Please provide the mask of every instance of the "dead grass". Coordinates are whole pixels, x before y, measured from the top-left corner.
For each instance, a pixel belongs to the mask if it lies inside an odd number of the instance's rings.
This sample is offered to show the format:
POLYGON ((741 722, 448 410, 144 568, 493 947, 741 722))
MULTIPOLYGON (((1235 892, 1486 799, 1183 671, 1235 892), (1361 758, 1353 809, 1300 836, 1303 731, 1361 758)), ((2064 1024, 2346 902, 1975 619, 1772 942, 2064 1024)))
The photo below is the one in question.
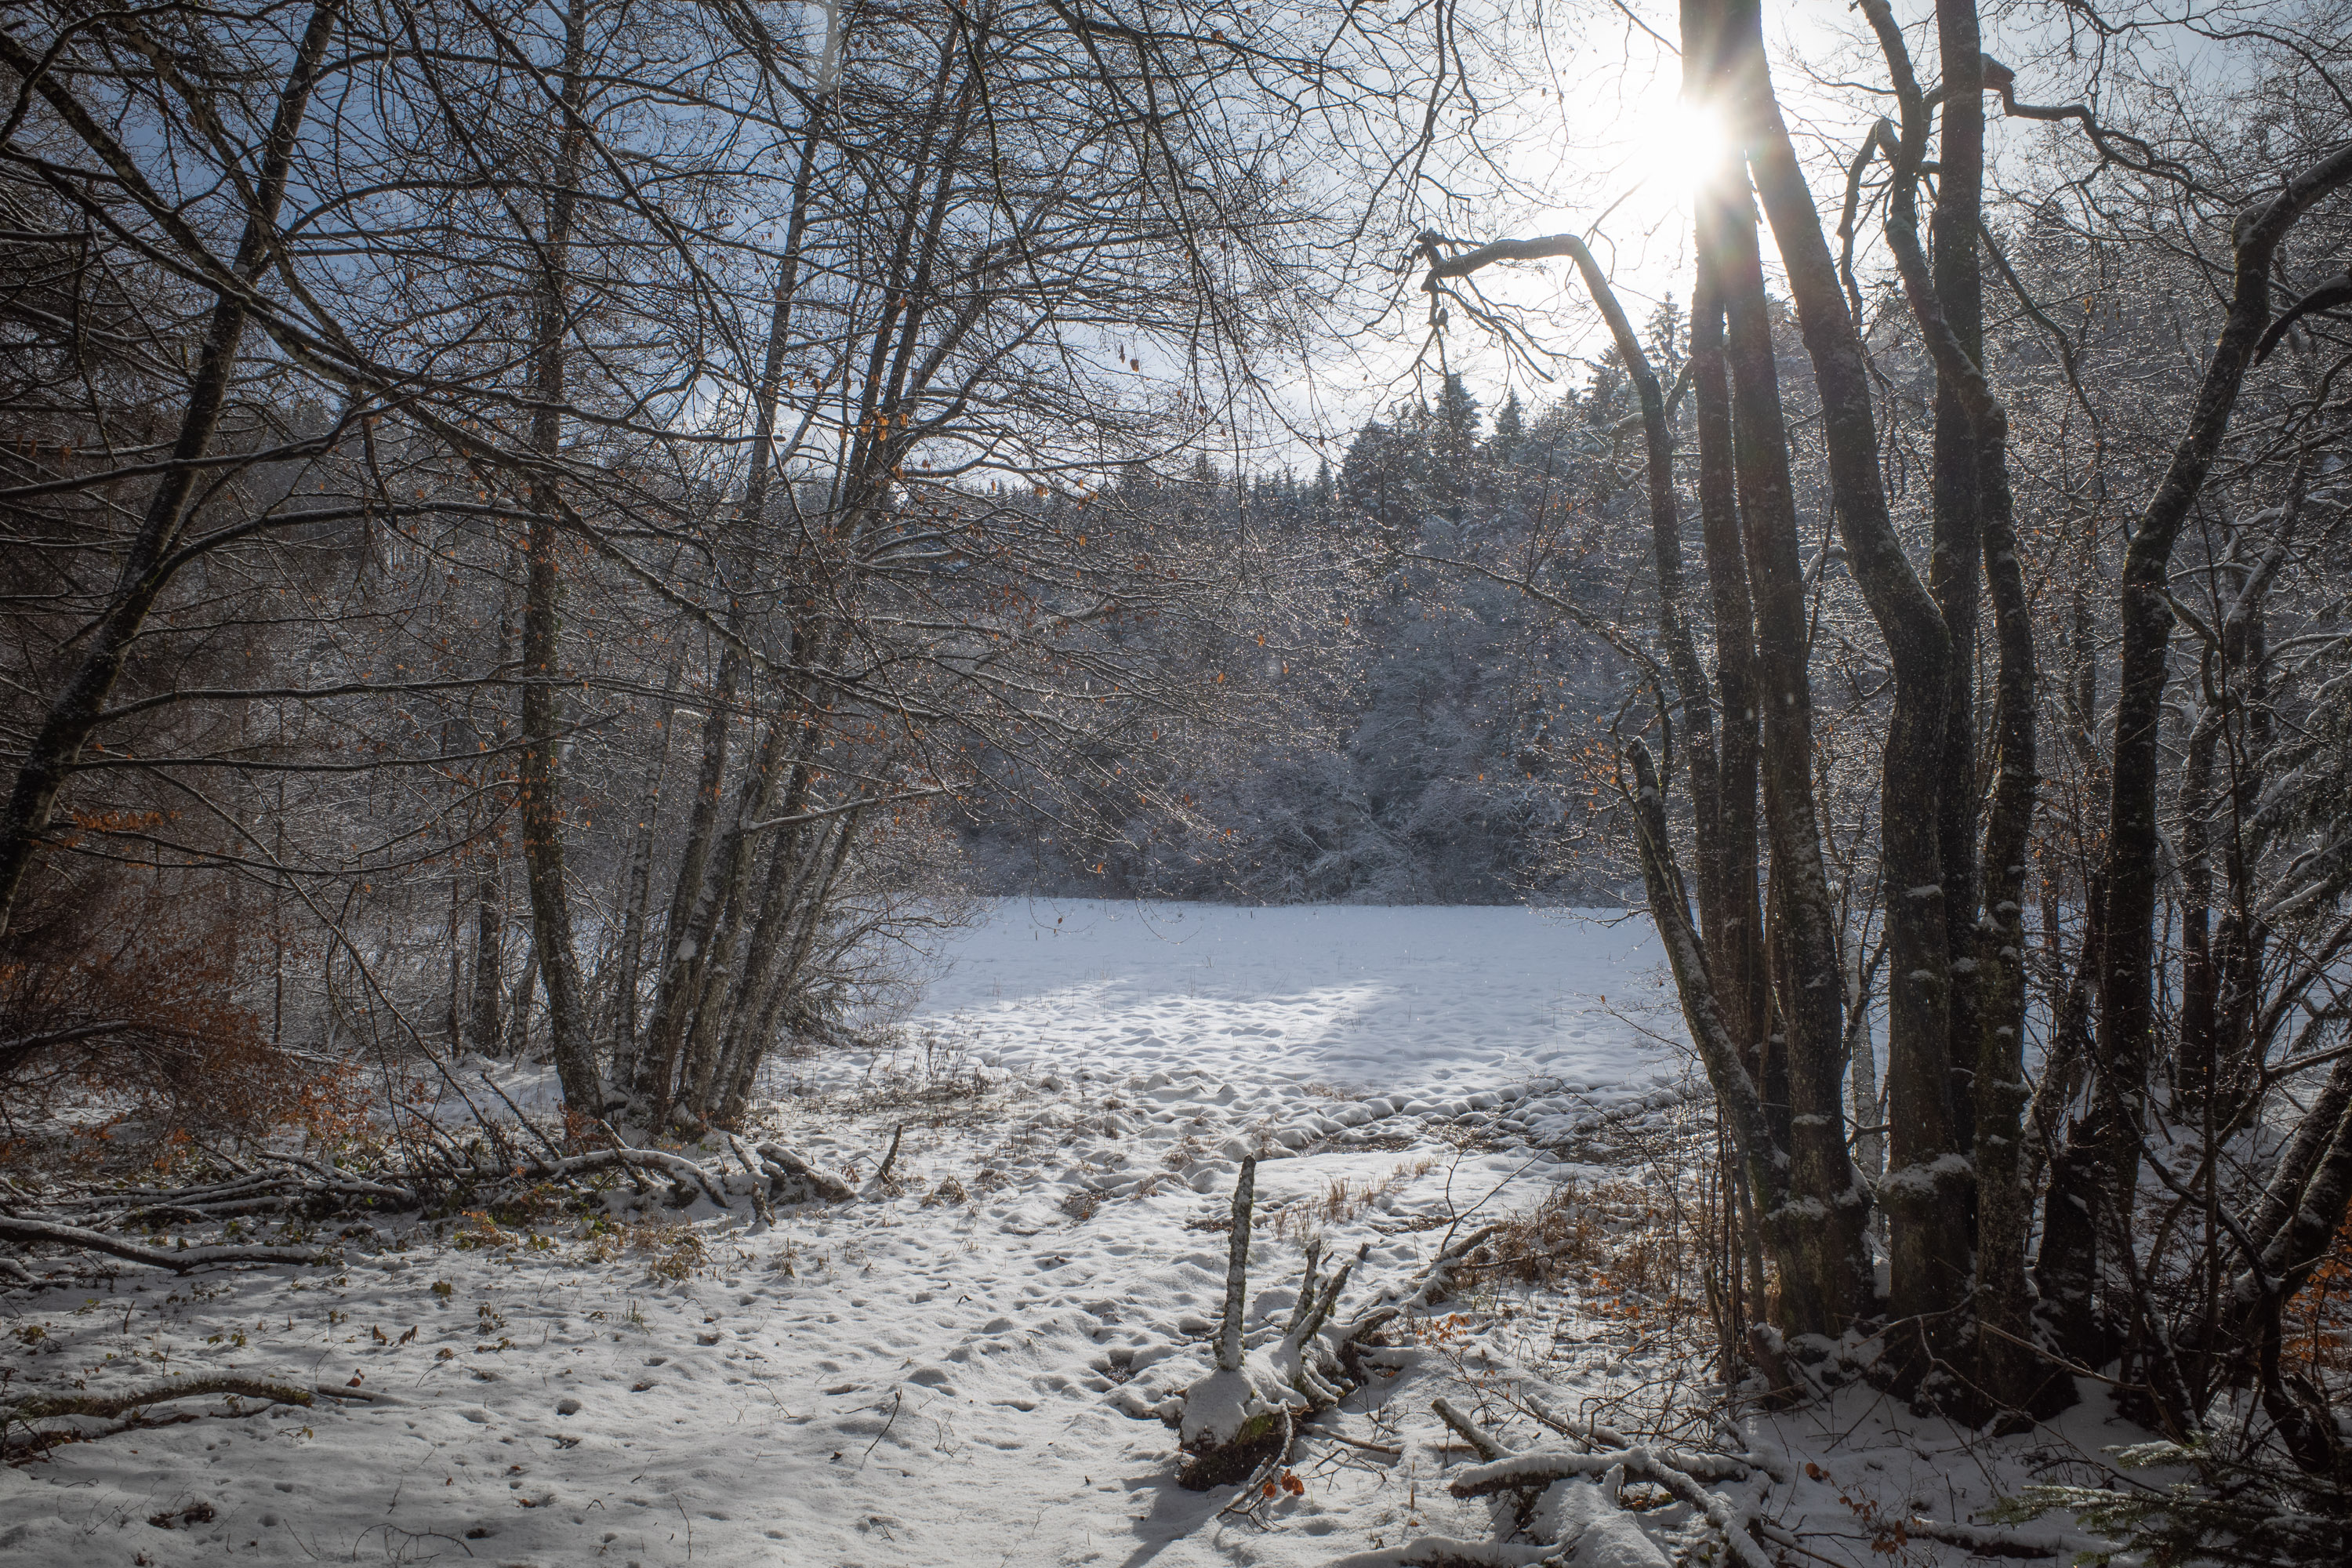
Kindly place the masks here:
POLYGON ((1604 1299, 1591 1310, 1608 1311, 1610 1303, 1679 1299, 1688 1294, 1696 1279, 1696 1237, 1685 1234, 1672 1203, 1654 1184, 1612 1181, 1587 1186, 1570 1180, 1555 1189, 1532 1209, 1506 1217, 1477 1263, 1495 1278, 1553 1289, 1575 1288, 1604 1299))
POLYGON ((1425 1155, 1416 1160, 1400 1163, 1385 1176, 1377 1180, 1339 1178, 1330 1182, 1320 1198, 1314 1200, 1316 1212, 1324 1224, 1348 1224, 1408 1182, 1433 1173, 1441 1163, 1435 1155, 1425 1155))
POLYGON ((649 1219, 625 1222, 599 1221, 588 1237, 590 1256, 598 1263, 610 1263, 633 1253, 644 1258, 651 1275, 671 1280, 688 1279, 709 1263, 708 1247, 702 1235, 692 1223, 680 1219, 649 1219))
POLYGON ((956 1176, 950 1174, 940 1181, 934 1188, 922 1198, 921 1206, 929 1207, 942 1205, 960 1206, 969 1200, 968 1191, 956 1176))

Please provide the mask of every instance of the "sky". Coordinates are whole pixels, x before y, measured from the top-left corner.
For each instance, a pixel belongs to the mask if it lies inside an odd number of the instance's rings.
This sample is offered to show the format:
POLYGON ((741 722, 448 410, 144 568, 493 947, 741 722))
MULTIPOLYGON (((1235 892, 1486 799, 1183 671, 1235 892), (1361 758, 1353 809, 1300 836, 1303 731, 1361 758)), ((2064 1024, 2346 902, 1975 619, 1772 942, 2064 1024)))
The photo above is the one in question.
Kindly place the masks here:
MULTIPOLYGON (((1637 322, 1669 297, 1686 304, 1692 282, 1691 197, 1698 174, 1723 145, 1713 116, 1681 101, 1675 6, 1654 0, 1628 0, 1623 11, 1609 4, 1545 6, 1539 26, 1524 20, 1491 29, 1469 61, 1480 108, 1472 132, 1483 167, 1433 168, 1427 185, 1451 190, 1423 219, 1469 243, 1573 231, 1586 237, 1637 322)), ((1569 262, 1564 260, 1483 272, 1481 289, 1517 315, 1530 353, 1506 354, 1485 330, 1455 315, 1442 334, 1432 335, 1417 268, 1384 298, 1343 299, 1331 312, 1333 333, 1281 383, 1279 403, 1294 431, 1265 430, 1268 460, 1310 471, 1318 455, 1336 463, 1362 420, 1415 395, 1433 396, 1445 371, 1460 372, 1491 414, 1511 390, 1533 406, 1583 381, 1607 334, 1569 262)), ((1863 57, 1864 22, 1843 0, 1801 0, 1768 5, 1766 28, 1779 83, 1801 142, 1822 150, 1825 175, 1862 131, 1852 93, 1820 93, 1793 61, 1827 75, 1883 79, 1874 48, 1863 57)), ((1388 240, 1399 268, 1412 237, 1402 231, 1388 240)))

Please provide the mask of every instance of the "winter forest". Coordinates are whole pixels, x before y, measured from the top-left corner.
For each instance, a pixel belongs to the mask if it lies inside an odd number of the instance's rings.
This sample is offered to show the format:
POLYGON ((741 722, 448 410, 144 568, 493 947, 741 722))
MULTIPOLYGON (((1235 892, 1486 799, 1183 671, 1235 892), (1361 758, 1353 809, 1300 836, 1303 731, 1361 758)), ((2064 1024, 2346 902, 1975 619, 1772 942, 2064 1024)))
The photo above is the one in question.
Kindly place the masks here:
POLYGON ((1929 1568, 1968 1563, 2335 1564, 2352 1548, 2352 5, 2308 0, 19 0, 0 13, 0 1563, 1097 1563, 1122 1568, 1929 1568))

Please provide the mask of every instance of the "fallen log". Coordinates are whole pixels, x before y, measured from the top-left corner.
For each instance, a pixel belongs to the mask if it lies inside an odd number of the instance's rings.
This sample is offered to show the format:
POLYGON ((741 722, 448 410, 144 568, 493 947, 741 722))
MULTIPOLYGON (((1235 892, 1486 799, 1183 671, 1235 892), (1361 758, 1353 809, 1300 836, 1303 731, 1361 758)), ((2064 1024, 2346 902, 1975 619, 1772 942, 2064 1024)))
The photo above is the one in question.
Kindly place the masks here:
MULTIPOLYGON (((110 1395, 79 1394, 32 1398, 0 1406, 0 1450, 12 1458, 42 1452, 68 1442, 84 1441, 153 1426, 176 1424, 198 1418, 194 1415, 178 1414, 151 1422, 145 1413, 155 1405, 195 1398, 215 1397, 258 1401, 257 1409, 274 1405, 310 1406, 313 1397, 310 1391, 235 1374, 178 1380, 163 1385, 110 1395), (40 1427, 36 1423, 77 1419, 113 1420, 118 1424, 97 1430, 71 1427, 40 1427)), ((241 1409, 233 1414, 254 1414, 241 1409)))
POLYGON ((273 1263, 311 1266, 331 1261, 331 1254, 294 1247, 265 1246, 215 1246, 173 1248, 150 1247, 87 1228, 39 1220, 0 1215, 0 1238, 24 1245, 41 1243, 76 1247, 181 1273, 207 1265, 235 1263, 273 1263))
POLYGON ((155 1405, 190 1398, 226 1395, 259 1400, 272 1404, 310 1406, 315 1398, 311 1392, 285 1384, 235 1375, 215 1375, 180 1380, 121 1394, 106 1395, 84 1394, 32 1398, 4 1407, 8 1419, 22 1422, 75 1416, 110 1418, 155 1405))

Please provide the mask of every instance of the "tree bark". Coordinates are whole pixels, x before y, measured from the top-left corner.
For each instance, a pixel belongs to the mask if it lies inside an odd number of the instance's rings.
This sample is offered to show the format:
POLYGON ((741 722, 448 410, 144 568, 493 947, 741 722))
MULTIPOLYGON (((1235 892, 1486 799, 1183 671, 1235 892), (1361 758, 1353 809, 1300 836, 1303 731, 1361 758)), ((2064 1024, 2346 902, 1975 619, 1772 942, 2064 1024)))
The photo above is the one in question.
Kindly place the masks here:
POLYGON ((532 391, 536 405, 529 447, 545 465, 531 484, 533 504, 526 539, 519 771, 520 836, 541 983, 547 998, 553 1059, 567 1104, 582 1116, 602 1110, 602 1080, 589 1033, 566 885, 565 822, 560 755, 561 573, 557 556, 560 508, 550 470, 561 449, 570 331, 569 265, 585 142, 586 11, 585 0, 569 0, 560 100, 562 122, 541 256, 532 391))
POLYGON ((638 1018, 645 940, 649 916, 653 858, 662 786, 665 778, 675 717, 675 697, 681 672, 679 660, 672 659, 661 696, 660 742, 638 792, 639 818, 622 890, 623 927, 614 958, 614 975, 606 1001, 612 1020, 612 1057, 606 1078, 609 1085, 627 1085, 634 1080, 640 1034, 638 1018))
MULTIPOLYGON (((1864 1235, 1868 1203, 1846 1149, 1842 1087, 1845 1071, 1840 941, 1823 865, 1813 798, 1810 641, 1795 505, 1754 213, 1743 182, 1728 172, 1701 189, 1699 252, 1724 288, 1734 416, 1735 468, 1756 616, 1758 696, 1763 714, 1760 762, 1771 862, 1775 990, 1790 1099, 1788 1201, 1761 1222, 1791 1237, 1782 1261, 1780 1308, 1786 1329, 1835 1337, 1872 1309, 1871 1272, 1864 1235)), ((1738 5, 1687 0, 1683 10, 1685 93, 1704 102, 1755 75, 1744 70, 1738 5)))
MULTIPOLYGON (((1932 539, 1927 584, 1951 641, 1937 829, 1945 889, 1946 943, 1952 972, 1947 1058, 1950 1069, 1954 1149, 1966 1153, 1973 1149, 1976 1097, 1973 1089, 1981 1039, 1979 988, 1986 984, 1977 931, 1979 893, 1977 841, 1979 805, 1975 672, 1979 630, 1979 561, 1996 552, 1983 533, 1991 521, 1989 466, 2005 462, 2006 431, 1995 448, 1971 412, 1966 394, 1939 365, 1933 406, 1931 517, 1932 539)), ((1936 0, 1941 94, 1937 176, 1929 228, 1933 289, 1952 342, 1968 363, 1984 368, 1982 278, 1979 256, 1984 154, 1983 58, 1977 0, 1936 0)))
POLYGON ((1650 753, 1637 740, 1626 750, 1634 782, 1631 795, 1638 854, 1652 916, 1669 962, 1682 1005, 1748 1189, 1780 1233, 1772 1238, 1785 1247, 1795 1240, 1789 1228, 1788 1160, 1771 1134, 1761 1100, 1738 1043, 1724 1020, 1698 932, 1691 920, 1685 884, 1674 855, 1665 818, 1662 788, 1650 753))
POLYGON ((1703 547, 1714 620, 1719 731, 1717 812, 1712 838, 1703 837, 1697 847, 1701 881, 1717 886, 1717 924, 1705 929, 1706 944, 1722 1016, 1750 1074, 1761 1082, 1760 1043, 1767 1007, 1759 866, 1758 780, 1759 743, 1754 625, 1738 509, 1731 398, 1725 353, 1725 303, 1714 267, 1702 263, 1694 301, 1690 358, 1698 448, 1697 482, 1703 547))
MULTIPOLYGON (((1951 680, 1950 640, 1936 602, 1916 577, 1892 522, 1878 465, 1875 417, 1861 341, 1769 78, 1758 7, 1749 0, 1731 0, 1739 26, 1741 113, 1752 169, 1785 266, 1823 409, 1823 433, 1839 529, 1855 580, 1886 645, 1895 687, 1883 759, 1880 825, 1887 950, 1889 1167, 1877 1193, 1888 1217, 1890 1313, 1948 1327, 1969 1286, 1969 1165, 1957 1146, 1951 1115, 1949 1038, 1950 956, 1939 832, 1946 710, 1951 680)), ((1916 177, 1928 132, 1897 32, 1887 52, 1906 123, 1890 183, 1888 237, 1916 251, 1916 177)), ((1905 279, 1916 311, 1937 308, 1928 279, 1905 279)), ((1884 0, 1864 5, 1885 39, 1884 0)))

